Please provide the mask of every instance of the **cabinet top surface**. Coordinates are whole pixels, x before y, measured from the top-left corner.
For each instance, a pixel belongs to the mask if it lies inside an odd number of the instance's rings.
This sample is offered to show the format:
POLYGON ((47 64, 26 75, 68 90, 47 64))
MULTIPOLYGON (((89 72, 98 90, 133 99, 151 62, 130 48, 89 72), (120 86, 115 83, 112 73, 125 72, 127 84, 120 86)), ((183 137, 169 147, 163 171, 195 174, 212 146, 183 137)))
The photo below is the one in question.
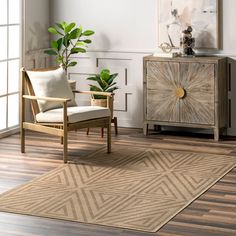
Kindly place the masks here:
POLYGON ((219 56, 205 56, 187 57, 176 57, 172 58, 158 57, 150 55, 149 56, 145 56, 144 59, 146 61, 161 61, 180 62, 213 62, 215 63, 221 60, 225 60, 226 58, 227 57, 219 56))

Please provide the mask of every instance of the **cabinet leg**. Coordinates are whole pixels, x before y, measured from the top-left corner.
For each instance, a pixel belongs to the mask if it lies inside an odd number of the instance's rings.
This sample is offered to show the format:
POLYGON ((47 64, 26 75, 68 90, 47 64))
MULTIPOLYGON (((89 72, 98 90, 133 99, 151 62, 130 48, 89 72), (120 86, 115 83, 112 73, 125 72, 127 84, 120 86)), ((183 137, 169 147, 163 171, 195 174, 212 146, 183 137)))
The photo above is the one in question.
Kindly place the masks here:
POLYGON ((219 128, 214 128, 214 139, 215 141, 219 141, 219 135, 220 131, 219 128))
POLYGON ((154 130, 158 132, 161 132, 161 126, 159 125, 154 125, 154 130))
POLYGON ((148 134, 148 124, 144 124, 143 128, 143 132, 146 137, 148 134))

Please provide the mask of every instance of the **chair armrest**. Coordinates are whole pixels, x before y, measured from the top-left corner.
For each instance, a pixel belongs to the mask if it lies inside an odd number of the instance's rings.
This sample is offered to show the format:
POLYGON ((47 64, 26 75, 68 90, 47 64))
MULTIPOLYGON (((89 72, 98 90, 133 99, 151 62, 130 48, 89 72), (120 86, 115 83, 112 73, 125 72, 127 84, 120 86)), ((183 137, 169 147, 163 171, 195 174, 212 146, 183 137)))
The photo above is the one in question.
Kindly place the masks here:
POLYGON ((108 97, 113 97, 113 93, 109 92, 105 92, 93 91, 83 91, 73 90, 73 93, 78 93, 87 94, 96 95, 100 95, 108 97))
POLYGON ((23 98, 31 100, 42 100, 56 102, 68 102, 72 100, 69 98, 63 98, 47 97, 40 97, 28 95, 23 95, 23 98))

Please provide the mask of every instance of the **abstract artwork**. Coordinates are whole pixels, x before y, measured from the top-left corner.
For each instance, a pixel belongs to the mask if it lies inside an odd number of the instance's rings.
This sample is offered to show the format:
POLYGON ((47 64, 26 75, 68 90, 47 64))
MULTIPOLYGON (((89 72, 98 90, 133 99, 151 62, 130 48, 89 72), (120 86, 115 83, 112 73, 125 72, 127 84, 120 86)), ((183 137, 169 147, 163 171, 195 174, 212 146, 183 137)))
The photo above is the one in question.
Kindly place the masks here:
POLYGON ((179 48, 180 44, 180 39, 182 30, 191 25, 193 29, 193 37, 195 37, 195 47, 201 49, 219 49, 218 32, 218 20, 219 0, 159 0, 159 27, 158 29, 159 45, 165 42, 169 44, 174 48, 179 48))

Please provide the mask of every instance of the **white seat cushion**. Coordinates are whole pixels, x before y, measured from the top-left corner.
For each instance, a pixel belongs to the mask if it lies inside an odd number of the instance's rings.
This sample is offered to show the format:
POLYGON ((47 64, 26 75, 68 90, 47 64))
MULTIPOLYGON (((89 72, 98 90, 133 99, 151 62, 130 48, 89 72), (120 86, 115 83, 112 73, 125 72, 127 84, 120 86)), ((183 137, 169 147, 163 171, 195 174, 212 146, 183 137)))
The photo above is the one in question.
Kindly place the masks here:
MULTIPOLYGON (((68 107, 67 112, 68 118, 68 122, 71 123, 75 123, 81 121, 105 117, 109 117, 110 115, 110 110, 107 108, 102 107, 98 106, 75 106, 73 107, 68 107)), ((56 109, 50 110, 43 112, 41 112, 36 115, 36 121, 39 122, 46 123, 63 122, 63 108, 60 108, 56 109)))
MULTIPOLYGON (((59 68, 55 70, 43 71, 27 71, 28 76, 31 82, 35 95, 39 97, 50 97, 63 98, 67 98, 72 99, 70 100, 72 101, 68 102, 68 106, 76 106, 76 102, 75 101, 74 96, 67 80, 65 72, 63 68, 59 68)), ((53 109, 57 108, 62 107, 62 104, 57 102, 52 102, 40 100, 39 99, 38 103, 40 111, 43 112, 47 110, 53 109)))

